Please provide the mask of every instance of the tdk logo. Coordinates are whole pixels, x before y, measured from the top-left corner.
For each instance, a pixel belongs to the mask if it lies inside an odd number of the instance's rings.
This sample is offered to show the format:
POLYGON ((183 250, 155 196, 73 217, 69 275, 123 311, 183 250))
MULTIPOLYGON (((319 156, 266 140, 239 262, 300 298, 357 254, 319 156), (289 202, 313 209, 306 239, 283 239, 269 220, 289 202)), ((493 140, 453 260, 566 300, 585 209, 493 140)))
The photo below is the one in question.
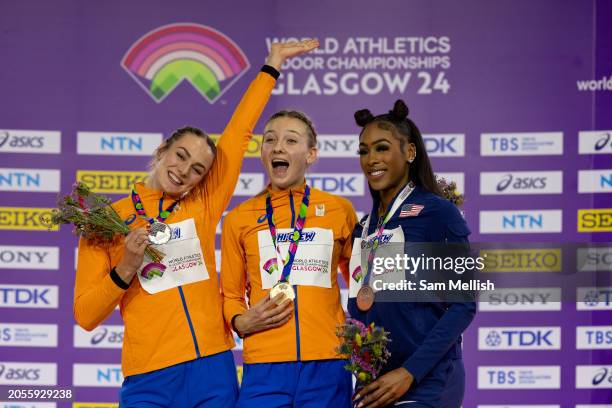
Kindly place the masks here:
POLYGON ((577 290, 577 310, 612 310, 612 287, 579 287, 577 290))
POLYGON ((612 349, 612 326, 578 326, 576 329, 576 349, 612 349))
POLYGON ((52 286, 15 285, 0 285, 0 307, 29 308, 58 308, 58 286, 52 286))
POLYGON ((162 135, 159 133, 115 133, 93 132, 77 132, 77 150, 78 154, 91 155, 114 155, 137 156, 148 156, 153 154, 155 150, 162 140, 162 135))
POLYGON ((461 157, 465 156, 465 134, 445 134, 435 135, 423 135, 423 139, 426 150, 429 156, 434 157, 461 157))
POLYGON ((560 327, 481 327, 479 330, 479 350, 556 350, 560 349, 561 332, 560 327))
POLYGON ((612 131, 585 131, 583 132, 579 132, 579 154, 608 154, 612 153, 612 131))
POLYGON ((18 130, 0 130, 0 153, 4 152, 11 153, 36 153, 53 154, 60 153, 61 145, 61 136, 60 132, 54 131, 40 131, 18 130))
POLYGON ((308 184, 313 188, 317 188, 326 192, 347 196, 362 196, 364 193, 364 175, 355 173, 336 173, 334 174, 318 173, 305 176, 308 184))

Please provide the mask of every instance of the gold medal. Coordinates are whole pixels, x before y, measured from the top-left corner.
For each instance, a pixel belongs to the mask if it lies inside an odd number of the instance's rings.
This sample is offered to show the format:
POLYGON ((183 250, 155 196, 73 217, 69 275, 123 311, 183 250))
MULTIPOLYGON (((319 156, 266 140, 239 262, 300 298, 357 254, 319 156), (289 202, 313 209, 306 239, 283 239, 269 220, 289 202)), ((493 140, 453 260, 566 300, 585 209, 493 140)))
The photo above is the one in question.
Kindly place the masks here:
POLYGON ((356 301, 358 309, 363 312, 367 312, 372 306, 374 302, 375 296, 373 289, 369 286, 362 286, 359 290, 357 296, 356 301))
POLYGON ((270 299, 272 299, 280 293, 284 295, 281 299, 276 302, 278 306, 283 303, 287 299, 293 301, 295 298, 295 293, 292 287, 289 283, 285 282, 279 282, 274 285, 270 291, 270 299))

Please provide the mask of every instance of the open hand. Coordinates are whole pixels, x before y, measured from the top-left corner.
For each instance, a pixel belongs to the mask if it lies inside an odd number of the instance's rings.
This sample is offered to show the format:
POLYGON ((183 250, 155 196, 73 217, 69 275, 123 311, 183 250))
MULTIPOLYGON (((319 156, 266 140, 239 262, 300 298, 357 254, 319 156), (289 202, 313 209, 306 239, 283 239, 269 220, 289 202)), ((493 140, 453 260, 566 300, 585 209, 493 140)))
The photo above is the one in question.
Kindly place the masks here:
POLYGON ((274 43, 271 45, 270 52, 266 60, 266 64, 271 66, 280 72, 282 63, 287 59, 293 57, 298 56, 311 51, 319 46, 319 41, 315 39, 310 39, 297 42, 274 43))

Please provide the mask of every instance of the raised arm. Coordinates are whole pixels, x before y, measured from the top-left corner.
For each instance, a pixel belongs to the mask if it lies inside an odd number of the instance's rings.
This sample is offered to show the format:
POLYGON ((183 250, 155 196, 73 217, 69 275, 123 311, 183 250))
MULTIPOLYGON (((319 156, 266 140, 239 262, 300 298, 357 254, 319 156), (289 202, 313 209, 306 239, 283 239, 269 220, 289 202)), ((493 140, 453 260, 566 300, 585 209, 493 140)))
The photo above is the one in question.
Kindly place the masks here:
POLYGON ((307 40, 299 42, 278 43, 272 44, 266 63, 260 72, 244 94, 225 129, 217 145, 217 155, 213 164, 205 179, 203 191, 203 201, 207 215, 213 220, 218 220, 229 203, 234 191, 239 176, 243 158, 252 135, 253 130, 269 99, 276 80, 280 74, 281 65, 288 58, 300 55, 310 51, 318 46, 318 40, 307 40))

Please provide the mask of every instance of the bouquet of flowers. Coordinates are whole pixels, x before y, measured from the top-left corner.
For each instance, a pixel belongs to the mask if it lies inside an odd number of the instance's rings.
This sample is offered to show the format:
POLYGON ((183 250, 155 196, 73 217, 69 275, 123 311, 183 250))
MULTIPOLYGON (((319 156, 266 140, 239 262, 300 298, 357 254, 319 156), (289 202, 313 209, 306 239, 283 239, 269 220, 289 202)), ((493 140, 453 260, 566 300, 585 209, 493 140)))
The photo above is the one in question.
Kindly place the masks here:
POLYGON ((365 386, 376 380, 383 366, 391 355, 386 346, 390 340, 388 336, 390 332, 386 332, 383 328, 376 326, 372 323, 368 326, 357 320, 348 318, 344 325, 339 326, 336 335, 341 339, 342 343, 337 349, 338 353, 342 355, 350 361, 344 368, 350 371, 355 375, 361 385, 365 386))
MULTIPOLYGON (((74 225, 73 233, 99 243, 103 243, 112 241, 121 235, 127 235, 130 231, 129 227, 122 221, 119 215, 112 207, 110 199, 102 195, 91 192, 88 186, 80 182, 75 182, 71 194, 61 197, 58 201, 58 208, 53 210, 50 218, 41 217, 41 222, 49 227, 62 224, 70 224, 74 225)), ((145 255, 152 261, 158 263, 165 257, 163 253, 149 245, 145 249, 145 255)))
POLYGON ((445 178, 435 175, 438 187, 442 193, 444 198, 445 198, 454 204, 459 207, 464 203, 464 196, 457 189, 457 184, 453 181, 449 183, 445 178))

